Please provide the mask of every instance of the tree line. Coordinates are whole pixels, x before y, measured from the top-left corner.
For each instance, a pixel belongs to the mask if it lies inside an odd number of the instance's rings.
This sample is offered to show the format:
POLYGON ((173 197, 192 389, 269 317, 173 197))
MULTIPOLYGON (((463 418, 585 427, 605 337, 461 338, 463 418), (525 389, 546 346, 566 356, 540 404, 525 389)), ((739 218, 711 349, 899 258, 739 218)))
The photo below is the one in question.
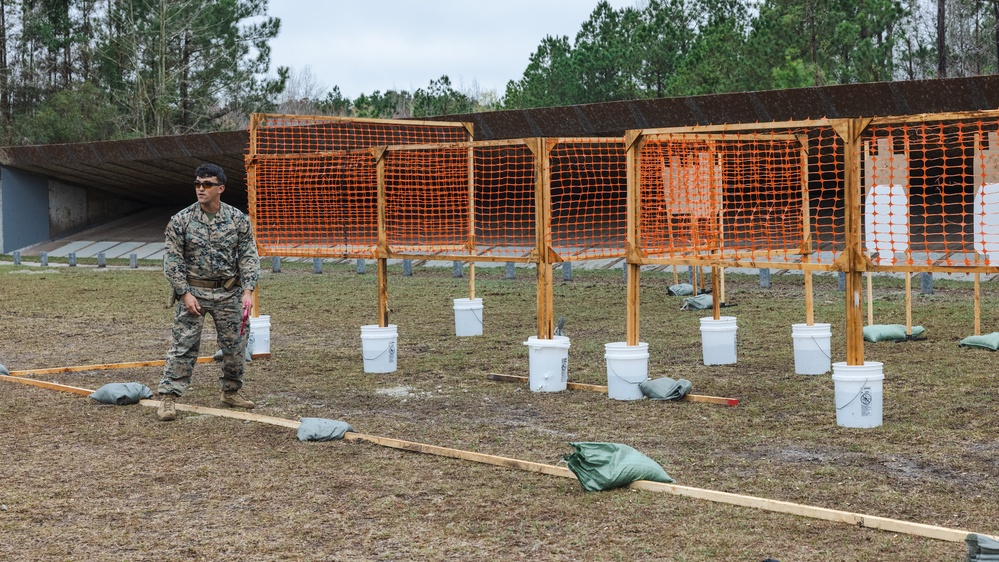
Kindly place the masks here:
POLYGON ((308 69, 270 68, 269 41, 281 33, 281 21, 267 15, 267 0, 0 0, 0 144, 32 144, 128 138, 244 128, 250 112, 265 111, 369 117, 427 116, 608 101, 884 81, 991 74, 999 71, 999 0, 636 0, 636 5, 618 10, 601 0, 572 40, 567 36, 544 36, 520 77, 509 81, 503 93, 456 88, 446 75, 430 80, 425 89, 375 91, 352 99, 319 83, 308 69))

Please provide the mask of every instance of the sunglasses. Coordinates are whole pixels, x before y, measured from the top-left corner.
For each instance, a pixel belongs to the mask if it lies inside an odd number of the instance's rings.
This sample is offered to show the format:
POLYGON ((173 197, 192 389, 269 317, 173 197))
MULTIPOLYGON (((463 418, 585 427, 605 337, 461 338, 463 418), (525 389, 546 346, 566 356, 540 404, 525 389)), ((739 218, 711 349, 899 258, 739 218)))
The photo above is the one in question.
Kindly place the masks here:
POLYGON ((211 181, 203 181, 195 180, 194 185, 196 189, 200 188, 207 189, 215 187, 223 184, 211 181))

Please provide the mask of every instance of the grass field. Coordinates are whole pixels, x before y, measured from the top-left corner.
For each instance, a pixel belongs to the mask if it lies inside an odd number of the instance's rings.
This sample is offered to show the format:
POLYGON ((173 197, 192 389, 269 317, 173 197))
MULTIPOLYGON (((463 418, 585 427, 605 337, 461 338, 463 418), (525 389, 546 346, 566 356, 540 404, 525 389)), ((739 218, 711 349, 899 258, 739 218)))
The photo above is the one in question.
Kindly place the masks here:
MULTIPOLYGON (((866 360, 884 362, 884 425, 873 430, 837 427, 831 377, 794 375, 791 324, 805 321, 802 276, 774 275, 771 288, 761 290, 756 276, 727 275, 728 314, 738 316, 739 363, 708 368, 702 364, 698 318, 710 312, 679 311, 680 299, 665 295, 673 274, 643 274, 641 339, 650 345, 649 375, 689 379, 696 394, 739 398, 740 406, 612 400, 593 392, 532 393, 523 385, 488 381, 488 372, 528 376, 528 350, 521 344, 535 331, 533 270, 518 268, 516 280, 505 279, 503 268, 477 268, 476 295, 484 299, 484 336, 456 339, 451 299, 468 296, 468 279, 453 279, 451 268, 419 268, 409 277, 390 267, 391 322, 399 329, 398 371, 386 374, 363 373, 359 326, 376 323, 376 277, 342 264, 313 275, 311 264, 285 264, 281 273, 262 273, 260 306, 271 318, 271 357, 248 364, 245 393, 259 404, 256 413, 291 419, 318 417, 347 421, 357 432, 549 464, 571 451, 571 440, 627 443, 661 464, 677 484, 999 535, 999 414, 995 354, 957 346, 973 329, 972 286, 938 278, 933 295, 914 295, 914 323, 928 328, 925 341, 866 344, 866 360)), ((674 561, 959 561, 965 558, 965 545, 633 489, 586 493, 576 480, 385 448, 361 441, 301 443, 289 428, 183 412, 175 423, 159 422, 152 408, 106 406, 77 395, 0 381, 0 560, 661 560, 674 561)), ((0 266, 0 363, 15 370, 162 359, 169 344, 171 312, 164 307, 168 288, 159 270, 0 266)), ((574 281, 555 281, 555 309, 571 339, 569 380, 606 385, 605 343, 625 339, 625 288, 620 271, 575 270, 574 281)), ((831 276, 816 276, 816 321, 831 323, 833 360, 844 360, 844 296, 831 276)), ((161 369, 153 367, 35 377, 94 390, 107 382, 140 381, 155 390, 161 369)), ((905 323, 902 279, 876 279, 875 322, 905 323)), ((217 365, 199 365, 184 403, 217 407, 217 365)), ((996 287, 984 284, 983 332, 998 329, 996 287)), ((209 322, 201 355, 213 355, 216 341, 209 322)))

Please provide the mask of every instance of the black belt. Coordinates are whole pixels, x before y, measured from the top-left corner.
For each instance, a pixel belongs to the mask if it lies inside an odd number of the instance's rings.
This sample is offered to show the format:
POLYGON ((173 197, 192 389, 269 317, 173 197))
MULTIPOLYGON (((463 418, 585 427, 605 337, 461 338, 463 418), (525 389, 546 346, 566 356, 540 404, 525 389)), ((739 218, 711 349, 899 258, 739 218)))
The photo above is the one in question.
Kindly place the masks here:
POLYGON ((187 280, 188 285, 199 288, 214 289, 224 288, 231 289, 235 286, 238 279, 237 277, 219 280, 211 280, 197 279, 188 277, 187 280))

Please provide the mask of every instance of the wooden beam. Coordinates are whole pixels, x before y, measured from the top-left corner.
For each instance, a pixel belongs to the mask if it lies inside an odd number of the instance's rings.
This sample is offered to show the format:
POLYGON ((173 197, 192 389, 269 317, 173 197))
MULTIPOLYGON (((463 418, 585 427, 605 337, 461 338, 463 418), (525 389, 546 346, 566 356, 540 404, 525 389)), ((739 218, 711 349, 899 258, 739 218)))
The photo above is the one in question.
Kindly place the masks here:
MULTIPOLYGON (((740 403, 738 399, 712 396, 687 394, 679 401, 699 402, 730 406, 736 406, 740 403)), ((608 387, 604 386, 581 383, 570 382, 567 383, 567 389, 574 390, 580 390, 604 393, 608 393, 608 387)), ((487 379, 502 382, 528 383, 530 378, 516 375, 494 374, 488 374, 487 379)))
POLYGON ((537 302, 536 306, 537 324, 537 337, 541 339, 552 339, 554 334, 554 319, 553 280, 551 256, 552 252, 549 245, 551 221, 550 145, 546 139, 540 137, 532 144, 536 147, 535 158, 535 204, 536 234, 535 249, 537 256, 537 302))
POLYGON ((790 514, 851 525, 864 528, 870 528, 957 543, 963 542, 971 531, 922 524, 888 518, 763 498, 718 491, 647 481, 637 481, 628 486, 634 489, 663 492, 677 495, 774 512, 790 514))
POLYGON ((862 273, 866 269, 861 232, 862 215, 861 210, 862 191, 861 176, 861 136, 871 119, 847 119, 834 122, 833 127, 844 143, 844 180, 845 227, 846 239, 845 246, 846 268, 846 334, 847 364, 853 366, 864 364, 863 318, 862 273))
MULTIPOLYGON (((638 178, 638 164, 641 156, 639 139, 642 137, 635 131, 627 131, 626 137, 626 246, 630 253, 635 253, 639 248, 639 234, 641 210, 641 202, 638 178)), ((626 287, 626 311, 625 338, 627 346, 637 346, 640 340, 640 307, 641 303, 640 292, 641 265, 637 263, 632 263, 629 259, 626 263, 627 272, 626 287)))
MULTIPOLYGON (((220 417, 223 417, 256 422, 296 429, 300 428, 301 422, 296 420, 291 420, 250 412, 245 410, 213 408, 175 402, 176 410, 220 417)), ((140 400, 139 404, 148 407, 156 408, 161 404, 159 400, 146 399, 140 400)))
POLYGON ((714 320, 719 320, 721 315, 720 312, 721 303, 720 294, 720 276, 718 267, 711 267, 712 283, 712 312, 714 320))
POLYGON ((379 258, 377 261, 377 281, 378 315, 379 327, 385 327, 389 326, 388 282, 387 263, 387 258, 379 258))
POLYGON ((981 291, 980 274, 975 272, 974 277, 974 335, 981 335, 981 291))
MULTIPOLYGON (((165 366, 166 360, 153 360, 147 361, 101 364, 62 367, 39 369, 31 369, 11 371, 10 376, 16 377, 30 375, 45 375, 78 372, 147 367, 158 366, 165 366)), ((214 357, 198 357, 195 363, 208 363, 213 361, 214 357)))
POLYGON ((911 275, 907 273, 905 275, 905 290, 906 324, 906 333, 911 339, 912 333, 912 308, 911 285, 911 275))
POLYGON ((32 379, 5 375, 0 375, 0 380, 4 380, 48 389, 88 396, 95 391, 89 389, 76 387, 32 379))
MULTIPOLYGON (((811 211, 809 185, 809 148, 807 134, 798 134, 797 138, 800 145, 801 170, 802 214, 802 262, 806 263, 810 260, 812 252, 812 228, 810 215, 811 211)), ((806 316, 806 326, 814 326, 814 294, 812 274, 812 270, 804 270, 804 281, 806 316)))

